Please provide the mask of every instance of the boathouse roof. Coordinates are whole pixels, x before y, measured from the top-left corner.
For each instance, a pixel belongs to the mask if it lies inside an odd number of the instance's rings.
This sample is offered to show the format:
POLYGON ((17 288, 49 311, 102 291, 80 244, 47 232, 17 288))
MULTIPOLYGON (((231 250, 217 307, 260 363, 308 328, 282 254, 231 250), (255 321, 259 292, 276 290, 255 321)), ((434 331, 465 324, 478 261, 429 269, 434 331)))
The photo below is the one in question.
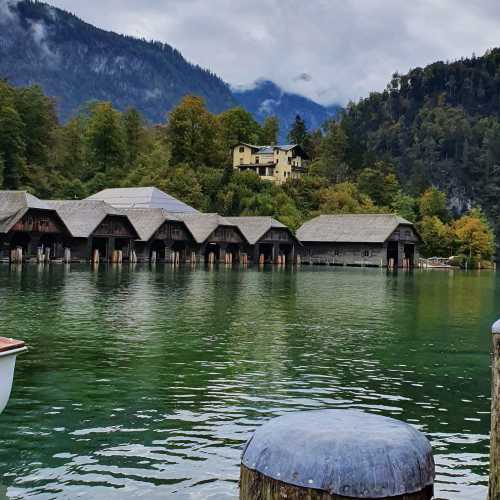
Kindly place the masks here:
POLYGON ((273 218, 268 216, 249 216, 245 217, 225 217, 226 220, 237 226, 245 237, 248 243, 252 245, 256 243, 271 229, 276 228, 289 230, 285 225, 273 218))
POLYGON ((217 214, 207 214, 199 213, 195 214, 189 213, 176 214, 176 216, 184 223, 196 242, 200 244, 205 242, 209 237, 219 226, 234 227, 241 233, 244 239, 247 239, 235 224, 231 223, 228 219, 217 214))
POLYGON ((101 200, 116 208, 161 208, 171 213, 199 213, 196 209, 166 193, 154 187, 135 187, 133 188, 115 188, 105 189, 87 198, 89 200, 101 200))
POLYGON ((69 230, 72 236, 78 238, 88 238, 98 227, 105 218, 109 215, 124 217, 130 222, 128 218, 124 212, 115 208, 100 200, 49 200, 45 202, 57 212, 69 230))
POLYGON ((132 209, 124 209, 122 210, 127 216, 138 234, 141 241, 149 241, 160 227, 167 221, 180 221, 175 215, 160 208, 144 208, 142 209, 134 208, 132 209))
POLYGON ((29 209, 48 210, 55 212, 45 201, 41 200, 25 191, 0 191, 0 233, 7 233, 24 215, 29 209))
POLYGON ((329 242, 348 243, 384 243, 391 235, 396 230, 399 225, 406 225, 413 226, 413 224, 407 220, 394 214, 340 214, 336 215, 321 215, 307 222, 301 226, 297 232, 297 238, 302 242, 312 242, 325 243, 329 242))

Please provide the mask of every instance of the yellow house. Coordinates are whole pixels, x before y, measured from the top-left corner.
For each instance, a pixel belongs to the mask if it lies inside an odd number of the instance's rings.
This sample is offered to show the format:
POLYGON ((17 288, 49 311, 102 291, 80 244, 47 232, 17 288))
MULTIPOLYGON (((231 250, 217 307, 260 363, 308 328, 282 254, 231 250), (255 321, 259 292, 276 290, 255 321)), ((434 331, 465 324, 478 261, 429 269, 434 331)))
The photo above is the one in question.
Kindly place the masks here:
POLYGON ((245 143, 239 143, 233 147, 232 153, 233 159, 233 168, 241 172, 246 171, 252 171, 258 174, 261 179, 270 181, 281 184, 292 178, 297 178, 303 173, 307 156, 300 146, 295 144, 287 145, 262 146, 245 143))

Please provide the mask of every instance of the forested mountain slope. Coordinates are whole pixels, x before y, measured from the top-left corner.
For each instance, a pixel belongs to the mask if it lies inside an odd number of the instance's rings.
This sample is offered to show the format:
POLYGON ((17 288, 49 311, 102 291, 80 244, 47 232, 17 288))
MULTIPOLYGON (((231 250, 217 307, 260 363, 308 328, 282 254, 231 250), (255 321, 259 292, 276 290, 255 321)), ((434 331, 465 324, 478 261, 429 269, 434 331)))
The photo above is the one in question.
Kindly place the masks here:
POLYGON ((347 137, 346 159, 349 164, 360 168, 373 164, 374 160, 383 160, 395 166, 398 177, 408 192, 418 193, 431 184, 446 192, 451 209, 460 214, 473 205, 481 205, 498 231, 500 224, 500 49, 493 49, 483 56, 464 59, 451 63, 437 62, 426 67, 413 69, 406 75, 395 74, 384 93, 372 93, 369 97, 349 106, 342 123, 347 137))
POLYGON ((235 101, 227 84, 211 72, 186 61, 180 53, 169 45, 156 42, 149 42, 101 30, 64 11, 40 2, 0 0, 0 76, 18 86, 40 84, 48 96, 56 97, 58 113, 66 121, 85 103, 91 100, 110 101, 120 110, 130 107, 138 108, 152 123, 164 122, 166 113, 176 105, 185 94, 194 94, 203 97, 211 111, 219 112, 235 105, 235 101))

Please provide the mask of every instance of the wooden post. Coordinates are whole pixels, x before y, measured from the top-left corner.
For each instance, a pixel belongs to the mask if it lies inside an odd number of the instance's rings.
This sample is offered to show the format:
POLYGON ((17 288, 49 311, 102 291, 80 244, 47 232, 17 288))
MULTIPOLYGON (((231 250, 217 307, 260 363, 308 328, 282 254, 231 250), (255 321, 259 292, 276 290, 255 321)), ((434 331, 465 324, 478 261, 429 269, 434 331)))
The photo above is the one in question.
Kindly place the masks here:
POLYGON ((265 258, 264 254, 260 254, 259 259, 259 265, 264 265, 265 262, 265 258))
POLYGON ((491 406, 491 420, 490 443, 490 464, 489 487, 489 500, 500 500, 500 319, 492 325, 492 344, 491 355, 492 375, 491 406))
POLYGON ((424 435, 408 424, 388 417, 351 410, 316 410, 288 414, 271 420, 256 430, 244 449, 240 471, 240 500, 348 500, 364 499, 395 500, 430 500, 433 496, 433 488, 435 469, 431 445, 424 435))
POLYGON ((37 250, 37 263, 41 263, 44 262, 43 248, 42 247, 38 247, 37 250))
POLYGON ((64 263, 68 264, 71 263, 71 252, 70 248, 66 247, 64 250, 64 263))
POLYGON ((157 258, 157 254, 156 251, 152 251, 150 261, 152 264, 156 263, 157 258))
POLYGON ((99 250, 97 249, 96 248, 93 252, 92 259, 92 263, 97 264, 99 264, 100 257, 99 254, 99 250))
POLYGON ((135 250, 133 248, 130 253, 129 260, 130 263, 137 263, 137 255, 135 250))

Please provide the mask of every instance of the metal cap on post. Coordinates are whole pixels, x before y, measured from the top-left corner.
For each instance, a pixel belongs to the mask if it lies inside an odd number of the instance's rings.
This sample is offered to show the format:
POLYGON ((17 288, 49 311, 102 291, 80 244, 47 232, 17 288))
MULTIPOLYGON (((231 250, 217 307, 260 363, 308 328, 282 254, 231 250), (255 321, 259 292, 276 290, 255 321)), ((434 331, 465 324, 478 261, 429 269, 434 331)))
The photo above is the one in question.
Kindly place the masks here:
POLYGON ((245 447, 241 467, 240 500, 309 499, 313 500, 342 499, 387 499, 428 500, 432 498, 435 469, 431 446, 424 435, 406 423, 390 418, 354 410, 320 410, 288 414, 274 419, 257 429, 245 447))

